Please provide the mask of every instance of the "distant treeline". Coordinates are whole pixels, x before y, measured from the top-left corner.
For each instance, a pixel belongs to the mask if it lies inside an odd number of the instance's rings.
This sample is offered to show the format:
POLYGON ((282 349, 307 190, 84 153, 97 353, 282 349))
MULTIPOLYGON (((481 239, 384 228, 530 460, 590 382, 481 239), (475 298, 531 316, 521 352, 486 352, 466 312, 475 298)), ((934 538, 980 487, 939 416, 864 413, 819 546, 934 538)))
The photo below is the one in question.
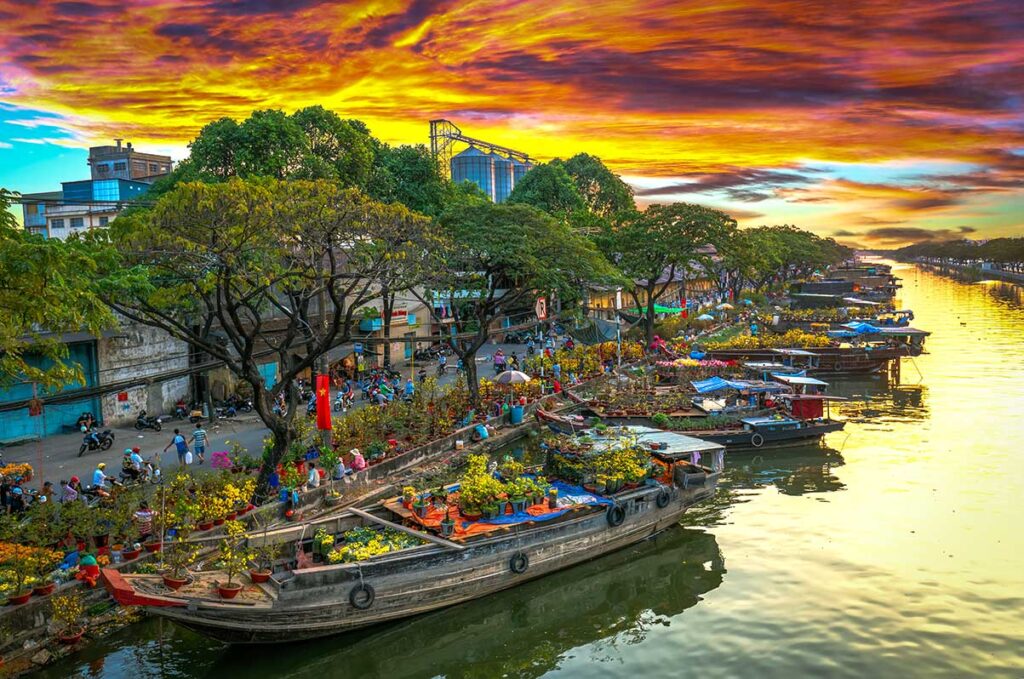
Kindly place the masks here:
POLYGON ((891 256, 904 261, 920 259, 937 260, 943 263, 962 265, 986 262, 991 262, 1009 270, 1020 271, 1024 265, 1024 238, 998 238, 982 243, 966 240, 920 243, 904 247, 893 252, 891 256))

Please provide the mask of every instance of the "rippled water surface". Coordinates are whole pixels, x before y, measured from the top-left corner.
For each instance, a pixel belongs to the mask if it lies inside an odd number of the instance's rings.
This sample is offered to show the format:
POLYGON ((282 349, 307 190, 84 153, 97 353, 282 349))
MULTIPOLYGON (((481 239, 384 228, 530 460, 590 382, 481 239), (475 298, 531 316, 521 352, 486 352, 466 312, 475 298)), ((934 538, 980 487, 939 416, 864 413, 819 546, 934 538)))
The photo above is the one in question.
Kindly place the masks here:
POLYGON ((905 266, 901 303, 915 310, 915 326, 933 331, 925 355, 903 364, 900 386, 880 377, 835 380, 832 392, 850 398, 837 409, 849 426, 827 439, 826 446, 728 458, 730 468, 716 500, 691 512, 680 526, 640 545, 486 599, 367 632, 330 640, 260 649, 224 647, 157 619, 132 627, 43 673, 48 677, 379 677, 393 679, 408 677, 739 677, 1024 676, 1024 364, 1024 295, 1019 287, 987 282, 966 285, 905 266))

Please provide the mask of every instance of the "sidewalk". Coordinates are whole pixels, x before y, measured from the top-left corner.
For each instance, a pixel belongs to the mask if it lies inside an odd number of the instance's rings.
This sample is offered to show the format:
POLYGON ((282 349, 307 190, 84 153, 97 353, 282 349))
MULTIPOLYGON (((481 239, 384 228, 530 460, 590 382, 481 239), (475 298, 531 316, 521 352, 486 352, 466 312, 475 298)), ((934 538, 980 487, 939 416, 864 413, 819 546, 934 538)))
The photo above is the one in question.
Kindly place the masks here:
MULTIPOLYGON (((195 427, 187 419, 179 420, 165 414, 161 417, 163 427, 161 433, 151 430, 137 431, 132 427, 111 428, 115 435, 114 443, 110 450, 86 452, 79 459, 78 452, 84 437, 78 433, 50 436, 41 440, 5 447, 2 452, 5 462, 27 462, 33 466, 35 474, 29 487, 40 488, 47 479, 59 488, 59 482, 77 474, 84 485, 89 485, 94 469, 99 462, 106 462, 108 475, 116 476, 120 469, 123 450, 139 446, 144 459, 160 452, 161 468, 169 473, 179 465, 173 445, 165 454, 162 449, 171 442, 175 427, 188 439, 195 427)), ((203 423, 208 433, 207 462, 208 469, 210 452, 231 449, 225 441, 238 442, 254 457, 262 456, 263 440, 269 432, 255 413, 218 420, 215 424, 203 423)), ((488 358, 500 347, 508 356, 514 351, 521 357, 525 355, 525 345, 487 344, 481 350, 477 363, 480 376, 490 377, 493 372, 488 358)), ((453 384, 456 379, 455 366, 458 358, 450 357, 446 375, 438 381, 443 385, 453 384)), ((430 376, 436 375, 436 360, 424 364, 416 362, 416 371, 422 365, 426 365, 430 376)), ((354 409, 366 406, 370 402, 359 399, 357 394, 354 409)), ((300 417, 304 414, 305 405, 300 403, 300 417)), ((408 367, 402 373, 408 375, 408 367)))

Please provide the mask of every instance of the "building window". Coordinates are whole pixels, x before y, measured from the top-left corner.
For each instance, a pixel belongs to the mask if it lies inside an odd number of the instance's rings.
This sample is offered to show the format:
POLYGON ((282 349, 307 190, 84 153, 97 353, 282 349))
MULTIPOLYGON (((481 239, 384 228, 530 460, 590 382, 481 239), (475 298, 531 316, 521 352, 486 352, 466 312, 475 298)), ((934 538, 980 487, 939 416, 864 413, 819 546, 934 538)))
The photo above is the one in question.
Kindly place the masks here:
POLYGON ((106 216, 100 216, 99 219, 99 226, 107 226, 109 222, 109 218, 106 216))
POLYGON ((64 229, 64 219, 51 219, 50 225, 52 229, 64 229))
POLYGON ((155 174, 159 173, 160 169, 158 164, 150 163, 149 166, 149 171, 151 174, 155 174))
POLYGON ((70 220, 70 228, 82 228, 84 225, 84 219, 81 217, 71 217, 70 220))
POLYGON ((126 164, 125 162, 115 162, 113 167, 115 172, 119 171, 123 172, 127 169, 126 164))
POLYGON ((98 164, 96 167, 97 172, 100 174, 104 174, 110 171, 109 165, 105 164, 98 164))

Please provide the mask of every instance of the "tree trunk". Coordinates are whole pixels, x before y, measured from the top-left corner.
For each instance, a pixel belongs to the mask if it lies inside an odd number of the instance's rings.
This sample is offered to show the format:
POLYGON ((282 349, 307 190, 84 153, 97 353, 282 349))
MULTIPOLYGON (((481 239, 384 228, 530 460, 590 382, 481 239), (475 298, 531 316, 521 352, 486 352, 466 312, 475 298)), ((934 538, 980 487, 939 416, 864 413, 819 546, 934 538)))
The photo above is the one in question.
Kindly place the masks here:
POLYGON ((653 341, 654 333, 654 325, 655 321, 654 316, 655 301, 654 296, 654 288, 652 287, 647 290, 648 295, 645 316, 645 326, 646 348, 649 348, 653 341))
POLYGON ((479 409, 480 405, 479 400, 479 386, 476 362, 476 348, 470 352, 464 352, 460 357, 463 361, 468 392, 469 390, 470 401, 473 408, 479 409))

